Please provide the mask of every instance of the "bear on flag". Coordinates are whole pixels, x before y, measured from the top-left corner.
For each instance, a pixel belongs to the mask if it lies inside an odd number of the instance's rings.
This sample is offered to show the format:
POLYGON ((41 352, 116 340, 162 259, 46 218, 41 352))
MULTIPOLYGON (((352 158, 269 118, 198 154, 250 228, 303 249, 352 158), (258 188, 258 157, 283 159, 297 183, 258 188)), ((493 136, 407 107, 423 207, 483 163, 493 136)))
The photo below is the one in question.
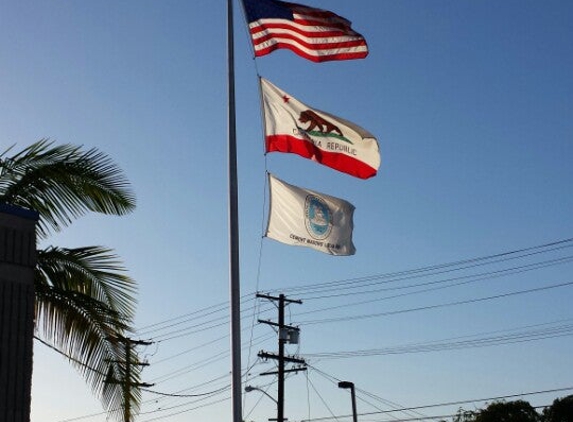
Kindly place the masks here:
POLYGON ((310 107, 299 101, 274 85, 266 79, 260 78, 263 107, 264 111, 266 152, 276 152, 293 153, 313 160, 324 165, 359 178, 366 179, 376 175, 381 161, 378 143, 375 137, 364 129, 344 119, 310 107))

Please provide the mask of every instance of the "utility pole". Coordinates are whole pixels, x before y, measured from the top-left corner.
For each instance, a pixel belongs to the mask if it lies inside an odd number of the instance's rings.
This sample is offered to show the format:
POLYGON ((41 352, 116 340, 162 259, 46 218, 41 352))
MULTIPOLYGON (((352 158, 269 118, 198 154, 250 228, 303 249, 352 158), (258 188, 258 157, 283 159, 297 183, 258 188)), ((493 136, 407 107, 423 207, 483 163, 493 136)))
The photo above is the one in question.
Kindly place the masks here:
POLYGON ((123 380, 117 380, 113 379, 109 382, 113 383, 122 384, 123 390, 124 414, 124 422, 131 422, 131 410, 130 389, 134 387, 152 387, 154 384, 135 382, 131 382, 132 370, 132 365, 142 367, 150 365, 147 362, 133 361, 132 354, 133 346, 146 345, 152 344, 152 342, 132 339, 118 335, 113 339, 123 343, 125 348, 125 361, 115 361, 116 363, 125 365, 125 371, 123 380))
POLYGON ((277 297, 257 293, 257 297, 273 301, 278 303, 278 323, 262 320, 258 320, 258 322, 274 326, 278 328, 278 354, 274 354, 261 351, 258 356, 264 359, 272 359, 278 361, 278 372, 266 372, 260 375, 278 375, 277 422, 283 422, 286 420, 284 416, 284 389, 285 373, 302 371, 306 370, 306 362, 302 359, 291 356, 285 356, 285 345, 287 342, 292 343, 298 343, 299 333, 299 328, 287 325, 285 325, 284 317, 285 305, 293 303, 302 304, 302 301, 298 300, 287 299, 285 295, 281 294, 277 297), (292 363, 300 365, 290 369, 285 369, 285 363, 292 363))

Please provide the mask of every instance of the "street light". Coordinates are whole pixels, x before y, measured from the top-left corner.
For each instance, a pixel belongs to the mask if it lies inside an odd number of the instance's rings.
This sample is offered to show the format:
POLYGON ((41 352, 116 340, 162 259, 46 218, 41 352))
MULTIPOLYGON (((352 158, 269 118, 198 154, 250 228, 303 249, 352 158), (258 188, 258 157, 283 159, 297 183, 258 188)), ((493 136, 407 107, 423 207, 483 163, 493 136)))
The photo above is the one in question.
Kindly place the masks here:
POLYGON ((258 387, 248 385, 246 386, 245 387, 245 392, 250 392, 256 390, 261 392, 264 394, 276 403, 278 404, 278 402, 275 398, 270 395, 265 391, 258 387))
POLYGON ((349 381, 341 381, 338 383, 338 387, 342 389, 350 389, 351 393, 352 405, 353 418, 353 422, 357 422, 357 411, 356 407, 355 388, 354 383, 353 383, 349 381))

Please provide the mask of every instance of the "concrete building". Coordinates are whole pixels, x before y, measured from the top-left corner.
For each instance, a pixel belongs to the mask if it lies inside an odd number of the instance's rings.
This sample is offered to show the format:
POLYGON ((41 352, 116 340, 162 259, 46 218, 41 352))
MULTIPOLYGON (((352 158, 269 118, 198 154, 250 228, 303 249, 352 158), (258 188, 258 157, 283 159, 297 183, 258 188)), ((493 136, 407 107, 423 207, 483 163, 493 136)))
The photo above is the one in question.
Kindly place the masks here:
POLYGON ((36 263, 36 224, 38 217, 37 213, 17 207, 0 203, 0 422, 30 422, 31 386, 33 349, 34 315, 34 270, 36 263))

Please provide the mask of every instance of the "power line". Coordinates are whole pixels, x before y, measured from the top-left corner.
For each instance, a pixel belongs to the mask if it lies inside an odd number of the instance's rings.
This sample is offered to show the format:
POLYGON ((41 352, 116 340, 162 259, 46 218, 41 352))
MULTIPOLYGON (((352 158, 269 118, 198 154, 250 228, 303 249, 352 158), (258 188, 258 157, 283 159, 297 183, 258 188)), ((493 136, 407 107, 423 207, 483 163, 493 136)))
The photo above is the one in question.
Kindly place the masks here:
POLYGON ((140 390, 145 391, 153 394, 160 395, 170 397, 184 398, 201 397, 216 394, 216 393, 228 390, 230 388, 230 384, 228 384, 228 385, 219 389, 211 391, 206 393, 196 394, 186 394, 166 393, 160 392, 147 389, 143 388, 140 390))
POLYGON ((218 342, 224 340, 228 338, 228 333, 227 335, 221 336, 217 338, 185 350, 176 354, 167 357, 153 362, 153 365, 157 365, 173 359, 186 354, 200 349, 218 342))
MULTIPOLYGON (((543 261, 525 265, 493 271, 430 281, 402 286, 398 286, 379 288, 373 290, 369 290, 350 293, 351 292, 333 294, 313 298, 318 299, 338 297, 344 297, 390 291, 411 289, 417 287, 427 286, 465 280, 457 283, 453 283, 448 285, 435 288, 419 290, 387 297, 370 299, 352 303, 299 313, 301 315, 336 309, 343 307, 354 306, 411 295, 443 289, 502 277, 509 275, 513 275, 572 262, 573 256, 569 256, 561 258, 543 261)), ((405 280, 403 278, 398 280, 392 280, 392 282, 405 280)))
MULTIPOLYGON (((153 418, 140 421, 141 422, 151 422, 163 419, 166 419, 172 416, 174 416, 185 413, 195 410, 214 405, 222 402, 230 400, 230 396, 227 396, 223 398, 209 403, 204 404, 188 409, 183 410, 165 415, 153 418)), ((189 406, 192 403, 188 403, 189 406)))
MULTIPOLYGON (((401 405, 382 398, 371 393, 369 393, 362 389, 356 387, 356 390, 363 394, 367 395, 372 398, 374 398, 388 406, 392 407, 395 409, 399 409, 405 407, 401 405)), ((310 365, 313 370, 337 386, 341 380, 333 376, 328 374, 314 366, 310 365)), ((411 416, 411 414, 415 414, 418 416, 427 416, 417 411, 403 411, 406 415, 411 416)), ((373 406, 370 402, 368 404, 376 408, 381 411, 377 406, 373 406)), ((366 402, 363 398, 359 397, 361 400, 366 402)), ((397 417, 391 416, 395 419, 397 417)))
MULTIPOLYGON (((167 376, 165 375, 159 378, 164 381, 171 378, 182 375, 191 371, 199 368, 189 365, 185 368, 182 368, 173 372, 166 379, 162 379, 167 376)), ((199 365, 199 367, 205 366, 208 364, 213 363, 219 359, 217 357, 210 361, 204 361, 196 362, 193 366, 199 365)), ((468 343, 465 345, 457 346, 458 348, 465 347, 478 347, 481 345, 474 342, 474 344, 468 343)), ((217 355, 221 359, 225 358, 228 354, 224 352, 217 355)), ((387 350, 385 351, 381 351, 381 353, 400 353, 400 351, 392 351, 387 350)), ((434 350, 440 347, 446 349, 448 348, 446 344, 441 346, 434 346, 434 350)), ((555 333, 551 336, 562 335, 567 335, 567 333, 555 333)), ((499 344, 503 344, 503 339, 497 341, 499 344)), ((199 346, 195 346, 192 350, 201 347, 199 346)), ((483 343, 486 339, 482 340, 482 345, 488 345, 483 343)), ((228 337, 228 335, 223 336, 225 337, 220 337, 220 339, 228 337)), ((538 336, 538 339, 542 339, 544 337, 538 336)), ((516 341, 528 341, 526 340, 513 340, 516 341)), ((409 352, 418 352, 414 350, 409 352)), ((350 353, 348 357, 352 357, 350 353)), ((454 346, 450 347, 450 349, 454 346)), ((180 353, 180 355, 184 353, 180 353)))
MULTIPOLYGON (((221 352, 211 356, 202 360, 186 366, 154 379, 155 383, 163 382, 180 376, 190 372, 194 370, 200 369, 211 364, 222 360, 229 356, 230 352, 229 350, 225 350, 221 352)), ((273 336, 271 335, 266 335, 264 336, 260 336, 258 341, 254 344, 259 344, 273 336)), ((246 343, 242 347, 243 350, 248 347, 246 343)))
MULTIPOLYGON (((251 409, 250 411, 245 414, 244 414, 243 418, 245 421, 256 408, 265 396, 266 394, 268 397, 268 391, 270 388, 274 383, 278 377, 275 377, 272 381, 266 384, 261 387, 258 387, 255 389, 263 393, 261 394, 260 394, 258 399, 251 409)), ((246 403, 246 398, 247 396, 245 393, 244 397, 246 403)))
MULTIPOLYGON (((145 326, 141 327, 138 331, 138 333, 152 332, 178 325, 180 323, 175 321, 195 315, 201 315, 197 318, 200 318, 207 314, 210 314, 213 309, 217 308, 217 311, 226 311, 228 306, 228 302, 223 302, 216 304, 212 305, 175 317, 162 321, 145 326), (161 326, 166 326, 158 329, 161 326)), ((242 296, 242 303, 246 303, 253 300, 252 294, 248 294, 242 296)), ((196 319, 196 318, 191 318, 191 320, 196 319)))
MULTIPOLYGON (((483 265, 489 265, 509 260, 518 259, 573 247, 573 238, 543 244, 496 254, 413 269, 390 273, 384 273, 321 283, 281 289, 282 291, 305 290, 309 293, 318 290, 329 289, 339 292, 345 284, 355 288, 364 282, 395 277, 416 276, 403 278, 396 280, 387 280, 381 283, 388 283, 416 277, 425 277, 444 273, 430 273, 434 271, 459 266, 451 271, 456 271, 475 267, 471 266, 459 267, 463 265, 483 262, 483 265), (509 259, 495 259, 510 257, 509 259)), ((142 327, 136 331, 140 334, 153 333, 197 320, 203 318, 207 315, 212 315, 218 312, 227 312, 228 302, 222 302, 176 317, 142 327)), ((242 296, 242 303, 248 303, 253 300, 254 292, 242 296)), ((309 295, 304 300, 320 299, 323 297, 313 297, 309 295)), ((222 318, 209 320, 213 322, 222 318)), ((155 335, 157 341, 159 336, 155 335)), ((171 334, 167 333, 161 336, 171 334)))
MULTIPOLYGON (((195 401, 189 402, 184 403, 173 406, 140 413, 141 415, 163 412, 170 410, 187 406, 210 398, 226 391, 230 389, 230 385, 228 385, 223 388, 213 391, 209 393, 198 395, 194 395, 191 397, 199 397, 199 399, 195 401)), ((183 410, 160 417, 147 420, 144 422, 149 422, 173 416, 184 413, 204 407, 210 406, 217 403, 228 400, 230 397, 225 397, 225 398, 190 409, 183 410)), ((255 363, 244 372, 246 373, 252 369, 255 363)), ((182 397, 182 395, 178 395, 175 397, 182 397)))
MULTIPOLYGON (((488 402, 525 396, 538 395, 573 390, 573 386, 565 387, 515 394, 491 397, 475 399, 462 400, 446 402, 434 404, 424 405, 391 410, 371 412, 360 413, 359 416, 368 416, 415 410, 449 406, 454 406, 471 403, 480 402, 488 402)), ((305 420, 302 422, 315 422, 328 420, 332 417, 319 417, 305 420)), ((425 420, 435 418, 437 416, 427 417, 426 416, 422 418, 406 419, 400 419, 400 421, 413 420, 425 420)), ((338 415, 339 418, 353 416, 351 415, 338 415)), ((447 415, 443 417, 451 417, 447 415)), ((547 407, 545 406, 537 406, 540 407, 547 407)))
MULTIPOLYGON (((534 268, 539 268, 539 266, 546 263, 551 261, 546 261, 543 263, 537 263, 511 269, 500 270, 506 272, 510 270, 515 270, 521 268, 525 268, 529 269, 534 268)), ((178 372, 180 376, 188 372, 193 368, 189 369, 184 369, 176 370, 176 377, 178 372)), ((193 347, 187 351, 195 350, 207 344, 211 344, 215 341, 210 341, 205 344, 193 347)), ((196 365, 205 365, 211 362, 202 361, 204 362, 197 362, 196 365)), ((171 359, 177 356, 184 354, 186 352, 182 352, 177 355, 164 359, 165 360, 171 359)), ((223 360, 226 356, 226 354, 223 353, 219 354, 223 360)), ((224 336, 218 338, 223 339, 228 337, 228 333, 224 336)), ((188 365, 187 368, 191 368, 188 365)), ((217 324, 220 325, 225 325, 223 324, 217 324)), ((435 283, 434 281, 430 283, 435 283)), ((471 276, 474 277, 476 276, 471 276)), ((400 288, 402 287, 397 287, 400 288)))
MULTIPOLYGON (((517 294, 531 291, 525 291, 523 292, 517 292, 511 293, 504 295, 500 295, 492 297, 471 300, 451 303, 449 304, 435 305, 431 307, 427 307, 417 308, 409 310, 403 310, 391 312, 383 313, 387 315, 395 313, 399 313, 411 311, 431 308, 436 307, 451 306, 456 304, 465 303, 471 303, 477 301, 485 300, 504 296, 513 294, 517 294)), ((195 347, 189 350, 194 350, 205 345, 201 345, 195 347)), ((195 365, 207 364, 204 362, 198 362, 195 365)), ((218 339, 222 339, 228 337, 228 335, 223 336, 218 339)), ((220 354, 221 358, 225 357, 224 353, 220 354)), ((310 321, 306 323, 316 323, 316 321, 310 321)), ((205 344, 210 344, 215 341, 210 341, 205 344)), ((550 287, 540 288, 541 289, 549 288, 552 286, 548 286, 550 287)), ((180 355, 185 353, 183 352, 178 354, 180 355)), ((369 317, 372 315, 366 315, 369 317)), ((355 316, 350 318, 356 318, 355 316)), ((348 317, 342 318, 347 319, 348 317)), ((169 358, 176 357, 173 356, 169 358)))
MULTIPOLYGON (((426 345, 426 350, 413 350, 409 351, 393 350, 389 349, 364 352, 344 352, 317 354, 314 355, 310 354, 307 356, 331 357, 329 358, 351 357, 359 355, 361 356, 368 355, 380 354, 417 352, 421 351, 446 349, 466 347, 476 347, 480 346, 477 339, 472 342, 467 342, 455 345, 426 345)), ((225 351, 201 361, 195 363, 161 376, 153 381, 159 382, 163 382, 169 379, 180 376, 220 360, 228 356, 228 352, 225 351)), ((499 344, 503 343, 504 339, 493 339, 499 344)), ((486 339, 482 339, 481 342, 483 344, 489 340, 489 345, 491 345, 491 340, 486 339)), ((564 335, 568 333, 553 333, 553 336, 558 335, 564 335)), ((538 334, 537 334, 537 338, 544 338, 538 334)), ((509 341, 506 337, 505 342, 509 341)))
MULTIPOLYGON (((471 338, 481 334, 470 335, 420 343, 415 343, 398 346, 373 349, 332 352, 307 353, 303 355, 308 358, 333 359, 356 357, 375 356, 418 353, 432 352, 446 350, 455 350, 465 348, 470 348, 491 346, 505 344, 518 343, 573 335, 573 324, 566 324, 553 327, 519 332, 502 335, 489 336, 471 339, 471 338), (468 340, 457 340, 466 338, 468 340)), ((537 324, 520 328, 546 326, 552 324, 563 322, 563 320, 550 323, 537 324)), ((493 331, 489 333, 509 332, 519 330, 514 328, 515 329, 493 331)))
MULTIPOLYGON (((184 337, 211 329, 223 326, 227 326, 229 321, 229 316, 226 314, 223 316, 211 319, 210 320, 195 324, 191 326, 171 331, 157 336, 158 341, 161 342, 167 341, 184 337), (218 323, 215 324, 216 321, 223 321, 218 323), (197 328, 194 330, 192 329, 197 328)), ((271 308, 260 312, 263 313, 267 312, 271 308)), ((241 317, 241 320, 244 320, 249 317, 241 317)), ((248 311, 253 308, 243 310, 248 311)))
MULTIPOLYGON (((505 258, 518 259, 533 255, 555 251, 570 247, 569 243, 573 241, 573 239, 567 239, 561 241, 505 253, 444 264, 440 264, 432 266, 394 273, 384 274, 325 283, 317 286, 333 286, 337 283, 346 282, 346 283, 355 282, 362 280, 372 280, 391 276, 402 275, 433 276, 429 271, 436 271, 440 269, 451 268, 456 265, 465 265, 464 269, 471 267, 473 263, 478 263, 483 261, 485 265, 500 262, 505 258), (498 261, 493 262, 493 258, 498 261)), ((196 321, 201 318, 205 319, 205 314, 213 316, 225 310, 226 303, 207 307, 180 317, 172 318, 166 322, 154 324, 143 328, 141 332, 145 332, 146 329, 152 332, 159 331, 187 324, 192 321, 196 321), (195 318, 188 318, 191 316, 198 316, 195 318), (184 318, 188 319, 181 321, 184 318)), ((543 288, 511 293, 483 298, 476 299, 413 309, 396 311, 383 314, 392 314, 448 306, 469 303, 520 294, 568 285, 569 283, 555 286, 550 286, 543 288)), ((226 322, 221 324, 213 324, 213 320, 211 320, 212 326, 207 327, 205 322, 198 326, 187 327, 187 331, 199 328, 196 332, 218 327, 226 324, 226 322)), ((540 268, 541 263, 536 263, 514 268, 524 268, 538 266, 534 269, 540 268)), ((413 286, 402 286, 397 289, 411 288, 413 286)), ((308 321, 308 324, 318 323, 322 321, 308 321)), ((164 336, 175 333, 171 332, 163 334, 164 336)), ((432 281, 424 284, 436 283, 438 282, 432 281)), ((568 257, 559 259, 565 261, 568 257)), ((364 317, 372 317, 372 315, 361 316, 364 317)), ((171 338, 166 338, 162 341, 170 340, 171 338)), ((476 277, 476 275, 463 277, 476 277)), ((250 295, 244 295, 245 299, 250 295)), ((546 263, 552 262, 550 261, 543 261, 546 263)), ((496 273, 501 271, 495 271, 491 273, 496 273)), ((348 318, 344 318, 341 320, 348 320, 348 318)), ((177 338, 180 336, 174 336, 173 338, 177 338)), ((246 303, 251 300, 245 300, 246 303)), ((351 317, 353 320, 357 317, 351 317)), ((313 285, 312 288, 318 287, 313 285)), ((338 288, 342 287, 338 284, 338 288)))
MULTIPOLYGON (((427 273, 433 271, 470 264, 478 263, 486 261, 484 265, 490 264, 487 261, 493 261, 493 263, 502 262, 495 259, 499 258, 503 258, 515 255, 524 254, 511 259, 516 259, 533 255, 540 253, 544 253, 562 249, 572 247, 573 238, 561 240, 539 245, 506 252, 479 257, 466 259, 442 264, 438 264, 424 267, 396 272, 376 274, 368 276, 344 279, 321 283, 315 283, 308 285, 295 286, 290 288, 278 289, 282 291, 311 291, 323 289, 329 289, 334 287, 339 289, 341 284, 343 285, 347 284, 354 285, 366 281, 383 278, 390 278, 410 275, 427 273), (523 254, 531 251, 536 251, 538 252, 523 254)), ((472 268, 473 265, 462 267, 462 269, 472 268)), ((300 295, 303 293, 295 293, 300 295)), ((277 289, 272 291, 278 291, 277 289)))
MULTIPOLYGON (((340 293, 341 290, 355 290, 367 287, 394 283, 400 281, 431 277, 460 271, 478 267, 489 266, 513 260, 529 257, 536 255, 566 248, 573 247, 573 245, 569 246, 557 248, 535 252, 524 255, 512 257, 461 267, 451 269, 442 271, 438 271, 401 276, 392 278, 376 276, 367 276, 363 282, 357 282, 353 280, 341 286, 336 286, 325 291, 333 291, 338 293, 319 296, 304 296, 309 300, 313 300, 331 297, 335 297, 344 296, 349 294, 354 295, 371 293, 368 290, 360 292, 348 292, 340 293)), ((567 256, 560 259, 566 259, 571 258, 571 256, 567 256)), ((454 280, 463 277, 455 277, 454 280)), ((540 265, 546 262, 542 261, 540 265)))
POLYGON ((100 375, 106 376, 107 374, 101 372, 97 369, 92 367, 77 359, 67 354, 46 342, 38 337, 34 335, 34 339, 63 356, 77 364, 87 368, 88 369, 100 375))
MULTIPOLYGON (((195 400, 183 403, 169 407, 152 410, 145 412, 141 412, 140 415, 149 415, 168 411, 170 410, 179 409, 186 406, 193 405, 199 402, 202 402, 211 398, 221 393, 216 393, 208 396, 201 397, 195 400)), ((181 413, 185 413, 187 411, 194 410, 198 408, 204 407, 206 405, 202 405, 192 409, 188 409, 184 411, 179 411, 171 414, 149 420, 154 420, 168 417, 169 416, 173 416, 181 413)), ((221 400, 226 400, 230 397, 226 397, 221 400)))
MULTIPOLYGON (((545 261, 502 270, 472 275, 453 278, 446 280, 441 280, 433 281, 406 286, 398 286, 380 289, 378 290, 395 290, 412 288, 418 286, 429 285, 447 282, 449 280, 456 280, 471 279, 467 282, 472 282, 477 281, 476 277, 482 276, 486 279, 491 277, 486 276, 498 275, 537 269, 554 264, 562 263, 571 258, 568 257, 557 259, 545 261)), ((165 341, 175 339, 216 328, 226 326, 228 322, 228 316, 227 315, 217 320, 224 321, 217 324, 211 323, 216 320, 212 319, 195 325, 178 330, 163 334, 164 336, 171 335, 171 337, 166 337, 161 341, 165 341)), ((386 297, 348 304, 330 307, 304 312, 301 314, 310 314, 335 309, 383 300, 388 300, 394 298, 412 294, 419 294, 431 290, 427 289, 422 291, 408 292, 403 295, 386 297)), ((203 309, 211 309, 222 306, 217 304, 215 307, 208 307, 203 309)), ((355 292, 350 294, 362 294, 366 292, 355 292)), ((439 288, 445 288, 454 287, 453 284, 448 286, 439 288)), ((417 272, 417 270, 412 270, 408 272, 417 272)), ((455 285, 460 285, 465 283, 458 283, 455 285)), ((568 247, 563 245, 561 248, 568 247)), ((194 312, 187 315, 193 314, 197 314, 194 312)), ((537 250, 536 253, 542 253, 537 250)), ((225 337, 229 336, 226 333, 225 337)))
POLYGON ((566 282, 553 285, 530 289, 511 292, 501 294, 478 298, 433 305, 429 305, 420 307, 391 311, 343 317, 315 320, 300 321, 301 325, 311 325, 336 322, 347 321, 394 315, 413 312, 436 309, 440 308, 481 302, 537 292, 573 285, 573 282, 566 282))
MULTIPOLYGON (((173 375, 178 376, 183 375, 188 372, 189 372, 194 369, 197 369, 195 368, 191 368, 187 367, 187 369, 182 369, 178 370, 176 374, 173 375)), ((214 362, 199 362, 196 364, 202 365, 206 365, 214 362)), ((218 355, 222 357, 220 358, 222 359, 227 356, 226 352, 225 354, 220 354, 218 355)), ((523 266, 526 267, 530 267, 533 265, 540 265, 540 263, 535 263, 537 264, 531 264, 527 266, 523 266)))
POLYGON ((332 417, 327 419, 331 419, 333 418, 337 420, 338 420, 338 417, 334 415, 333 411, 330 408, 324 399, 320 394, 312 382, 308 379, 308 382, 314 391, 320 399, 325 407, 327 408, 330 413, 331 413, 332 417))
MULTIPOLYGON (((223 317, 213 318, 206 321, 162 334, 154 340, 161 342, 171 340, 222 327, 228 325, 228 314, 223 317)), ((204 308, 187 314, 181 317, 172 318, 167 322, 180 321, 175 324, 171 324, 161 329, 171 328, 203 318, 207 315, 214 315, 218 312, 226 311, 226 302, 204 308), (195 318, 189 318, 180 322, 182 317, 188 317, 194 315, 200 315, 195 318)), ((562 263, 571 257, 566 257, 555 260, 545 261, 513 268, 473 275, 451 278, 450 281, 457 280, 470 279, 469 283, 476 281, 475 277, 506 273, 523 269, 538 269, 546 265, 562 263)), ((530 255, 567 248, 573 239, 568 239, 547 244, 519 250, 522 254, 519 258, 524 256, 522 251, 529 251, 528 255, 530 255)), ((308 311, 298 315, 317 313, 336 309, 400 297, 402 295, 375 299, 308 311)), ((400 286, 378 289, 378 291, 406 289, 426 285, 444 283, 449 280, 436 280, 407 286, 400 286)), ((513 257, 516 251, 482 257, 457 262, 452 264, 457 264, 461 262, 473 262, 494 257, 513 257)), ((429 267, 405 271, 393 274, 417 273, 419 277, 423 275, 423 271, 428 268, 433 269, 453 265, 451 264, 440 264, 429 267)), ((348 294, 359 294, 372 293, 372 288, 368 291, 346 293, 348 294)), ((422 290, 424 291, 409 292, 404 295, 418 294, 431 290, 422 290)), ((249 302, 248 295, 244 295, 244 302, 249 302)), ((147 327, 159 327, 160 322, 147 327)), ((364 277, 361 279, 368 279, 381 276, 374 276, 364 277)), ((441 288, 455 287, 453 285, 441 288)), ((353 283, 358 279, 351 279, 353 283)), ((184 354, 182 351, 179 355, 184 354)), ((324 284, 332 284, 332 282, 324 284)))
MULTIPOLYGON (((205 393, 190 395, 185 395, 174 393, 164 393, 143 389, 142 390, 152 393, 169 397, 183 398, 190 397, 203 397, 216 395, 229 389, 229 385, 225 386, 225 387, 205 393)), ((85 415, 58 421, 59 422, 73 422, 104 415, 114 412, 122 410, 120 407, 116 409, 112 409, 108 411, 85 415)), ((164 409, 158 409, 148 412, 142 412, 139 414, 144 414, 157 413, 157 412, 169 410, 191 404, 188 402, 183 404, 164 409)), ((202 383, 188 389, 186 390, 194 389, 213 382, 223 378, 226 378, 230 375, 226 374, 207 382, 202 383)), ((155 399, 150 399, 142 403, 146 403, 155 402, 155 399)), ((251 371, 252 366, 246 370, 247 371, 251 371)), ((228 400, 228 397, 220 401, 228 400)), ((196 408, 204 407, 203 405, 196 408)), ((179 414, 180 412, 174 414, 179 414)), ((218 403, 216 402, 212 404, 218 403)))

